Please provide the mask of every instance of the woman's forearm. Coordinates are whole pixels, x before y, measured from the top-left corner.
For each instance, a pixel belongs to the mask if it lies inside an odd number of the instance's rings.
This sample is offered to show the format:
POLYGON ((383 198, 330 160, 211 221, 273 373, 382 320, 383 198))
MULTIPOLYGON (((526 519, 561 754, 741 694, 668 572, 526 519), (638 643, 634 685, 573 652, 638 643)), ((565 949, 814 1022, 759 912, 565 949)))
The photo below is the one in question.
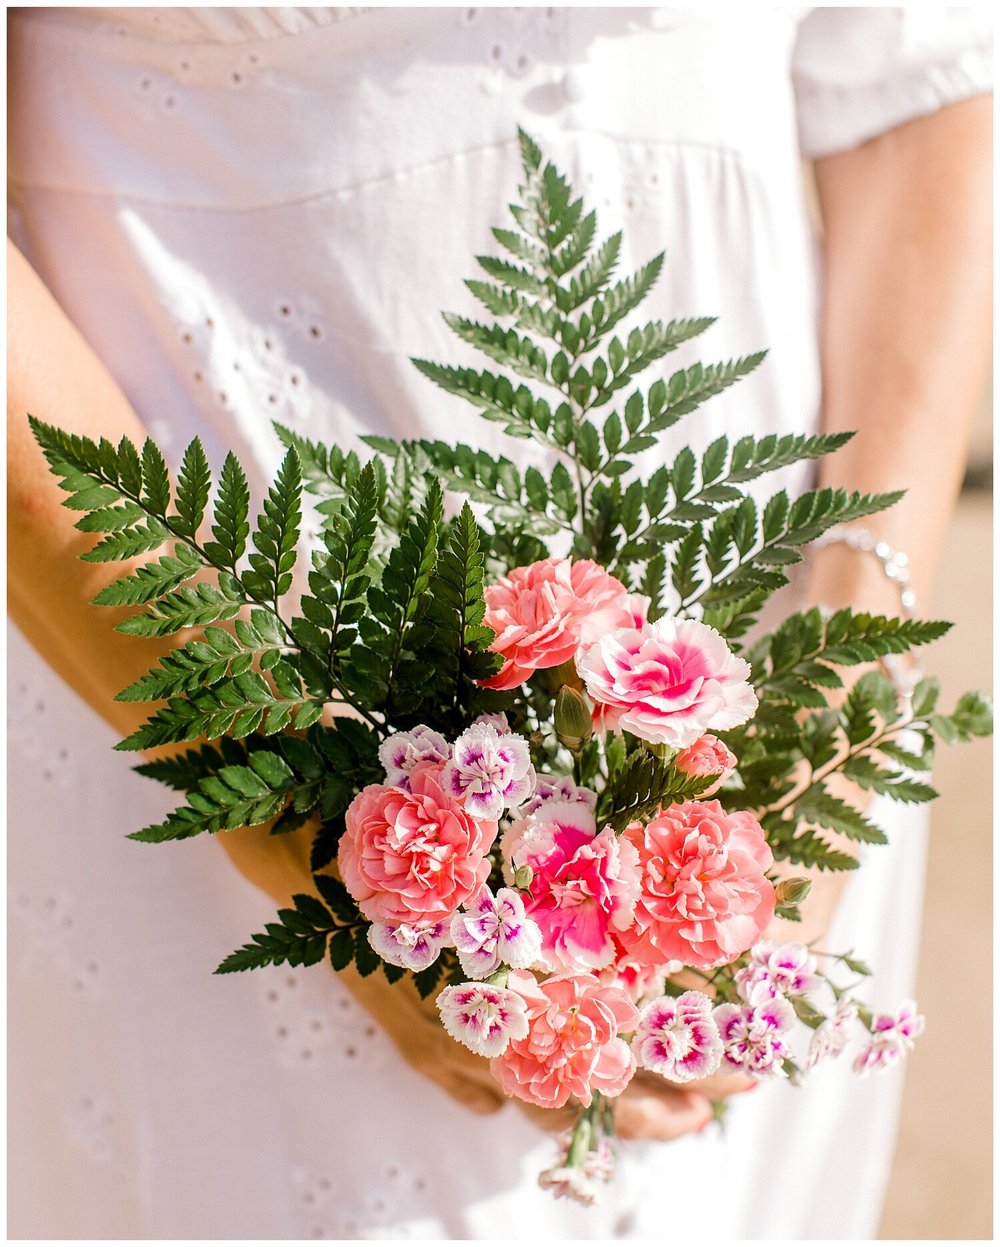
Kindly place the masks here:
POLYGON ((141 703, 114 703, 115 694, 151 667, 165 650, 165 642, 117 634, 112 626, 129 611, 91 606, 92 596, 126 570, 121 564, 84 563, 77 557, 95 543, 95 536, 75 531, 77 514, 63 507, 63 493, 29 430, 27 412, 74 433, 117 441, 124 435, 140 445, 147 434, 127 399, 18 250, 8 242, 8 601, 13 620, 48 663, 115 729, 124 734, 136 728, 146 715, 141 703))
MULTIPOLYGON (((844 448, 823 462, 819 483, 871 492, 907 489, 906 498, 868 523, 891 547, 907 551, 918 600, 926 602, 965 465, 970 428, 982 391, 991 338, 991 97, 977 97, 903 125, 859 147, 818 161, 815 170, 824 231, 824 293, 822 313, 823 428, 828 431, 854 429, 858 435, 844 448)), ((872 557, 834 546, 816 555, 812 594, 830 603, 898 613, 898 594, 872 557)))
MULTIPOLYGON (((901 502, 864 522, 894 549, 906 552, 919 608, 925 609, 965 464, 970 428, 982 391, 990 342, 991 100, 979 97, 901 126, 857 148, 817 161, 815 172, 824 230, 824 294, 822 310, 823 430, 857 430, 851 442, 821 463, 819 484, 867 492, 908 491, 901 502)), ((900 593, 874 556, 834 543, 810 554, 806 587, 808 601, 896 616, 901 613, 900 593)), ((776 934, 789 939, 812 939, 825 934, 845 881, 845 875, 819 874, 799 925, 780 923, 776 934)), ((865 795, 845 785, 842 796, 862 802, 865 795)), ((845 842, 841 846, 853 855, 857 847, 845 842)))

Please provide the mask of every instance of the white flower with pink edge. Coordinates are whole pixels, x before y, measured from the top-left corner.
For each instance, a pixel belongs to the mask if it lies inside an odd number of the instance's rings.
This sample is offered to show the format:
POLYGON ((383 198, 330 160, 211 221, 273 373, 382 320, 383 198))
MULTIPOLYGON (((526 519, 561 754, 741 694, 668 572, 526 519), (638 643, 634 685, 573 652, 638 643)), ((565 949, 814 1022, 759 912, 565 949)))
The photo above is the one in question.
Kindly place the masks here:
POLYGON ((478 1055, 492 1058, 502 1056, 511 1041, 524 1039, 528 1034, 527 1007, 523 996, 506 988, 484 983, 466 983, 447 987, 437 996, 436 1003, 445 1029, 450 1036, 478 1055))
POLYGON ((794 1010, 783 997, 778 996, 760 1004, 722 1004, 712 1011, 723 1047, 721 1067, 724 1072, 741 1072, 755 1077, 788 1076, 782 1064, 791 1054, 785 1035, 795 1022, 794 1010))
POLYGON ((777 944, 770 941, 760 941, 750 949, 751 962, 735 974, 734 982, 741 998, 748 1003, 760 1003, 779 995, 787 997, 805 994, 819 986, 823 979, 816 973, 817 960, 802 943, 777 944))
POLYGON ((536 778, 527 741, 514 733, 501 734, 489 723, 468 728, 455 742, 451 758, 444 770, 444 785, 455 800, 462 803, 467 812, 477 819, 497 821, 506 809, 514 809, 531 796, 536 778))
POLYGON ((662 996, 648 1004, 643 1010, 631 1045, 638 1064, 674 1082, 682 1083, 708 1076, 718 1071, 724 1048, 713 1014, 711 1000, 701 992, 689 991, 676 998, 662 996))
POLYGON ((596 809, 597 794, 588 788, 578 786, 567 776, 556 777, 538 774, 533 795, 521 808, 520 813, 525 818, 537 812, 546 802, 553 801, 574 803, 578 802, 584 805, 592 812, 596 809))
POLYGON ((849 1030, 858 1017, 858 1006, 851 998, 843 997, 838 1001, 833 1015, 822 1022, 813 1033, 806 1060, 806 1069, 812 1069, 821 1062, 840 1054, 847 1044, 849 1030))
POLYGON ((872 1022, 870 1040, 854 1060, 852 1069, 864 1077, 875 1070, 891 1068, 900 1062, 914 1046, 916 1038, 924 1031, 925 1019, 916 1012, 916 1004, 911 1000, 906 1000, 896 1015, 880 1014, 875 1016, 872 1022))
POLYGON ((395 733, 387 737, 379 747, 378 754, 385 771, 388 786, 410 791, 409 777, 413 769, 423 761, 448 761, 451 756, 451 748, 443 736, 422 724, 409 731, 395 733))
POLYGON ((516 969, 527 969, 539 960, 541 949, 541 932, 536 923, 525 915, 524 903, 518 892, 508 888, 499 888, 495 896, 485 884, 475 898, 465 906, 466 912, 455 914, 451 921, 450 933, 463 971, 473 979, 485 979, 503 964, 516 969))
POLYGON ((600 637, 577 655, 577 668, 595 705, 594 720, 596 730, 628 731, 643 740, 684 750, 708 730, 727 730, 748 721, 757 710, 757 697, 749 682, 750 664, 733 654, 720 633, 699 621, 665 617, 637 628, 617 628, 600 637))
POLYGON ((374 921, 368 929, 367 936, 370 946, 382 959, 390 964, 416 972, 426 969, 436 960, 447 939, 447 930, 445 922, 423 925, 400 924, 395 926, 374 921))
POLYGON ((597 1202, 598 1190, 595 1182, 579 1166, 561 1165, 544 1171, 539 1175, 538 1184, 544 1190, 548 1190, 557 1198, 568 1198, 585 1206, 591 1206, 597 1202))

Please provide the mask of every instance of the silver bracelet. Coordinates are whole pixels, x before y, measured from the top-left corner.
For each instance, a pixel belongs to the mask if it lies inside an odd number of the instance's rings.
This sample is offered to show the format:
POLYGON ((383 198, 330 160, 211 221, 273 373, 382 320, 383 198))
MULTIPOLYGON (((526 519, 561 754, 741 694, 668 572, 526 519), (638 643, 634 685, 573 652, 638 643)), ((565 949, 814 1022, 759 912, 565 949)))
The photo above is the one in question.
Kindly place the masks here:
POLYGON ((817 549, 833 544, 843 544, 852 549, 871 554, 880 561, 885 576, 899 587, 902 612, 906 618, 913 618, 917 609, 917 596, 910 583, 911 579, 908 564, 908 557, 905 552, 895 550, 885 541, 879 538, 866 527, 858 525, 835 525, 821 535, 811 544, 817 549))

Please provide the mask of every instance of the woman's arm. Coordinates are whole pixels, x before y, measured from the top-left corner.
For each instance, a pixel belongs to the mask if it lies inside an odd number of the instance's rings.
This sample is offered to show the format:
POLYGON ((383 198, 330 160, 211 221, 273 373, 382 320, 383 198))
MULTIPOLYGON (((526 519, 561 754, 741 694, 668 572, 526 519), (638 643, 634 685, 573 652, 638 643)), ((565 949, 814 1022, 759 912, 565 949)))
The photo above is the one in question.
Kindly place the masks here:
MULTIPOLYGON (((907 489, 903 501, 865 523, 894 549, 906 552, 919 604, 926 606, 954 501, 961 483, 972 420, 982 392, 991 340, 991 97, 977 97, 900 126, 859 147, 817 160, 815 170, 824 234, 824 296, 822 310, 823 430, 858 430, 850 443, 821 462, 819 484, 873 492, 907 489)), ((898 616, 900 596, 873 556, 833 544, 812 555, 807 590, 810 601, 898 616)), ((845 877, 822 875, 805 907, 805 924, 787 929, 791 938, 811 938, 825 930, 845 877)))

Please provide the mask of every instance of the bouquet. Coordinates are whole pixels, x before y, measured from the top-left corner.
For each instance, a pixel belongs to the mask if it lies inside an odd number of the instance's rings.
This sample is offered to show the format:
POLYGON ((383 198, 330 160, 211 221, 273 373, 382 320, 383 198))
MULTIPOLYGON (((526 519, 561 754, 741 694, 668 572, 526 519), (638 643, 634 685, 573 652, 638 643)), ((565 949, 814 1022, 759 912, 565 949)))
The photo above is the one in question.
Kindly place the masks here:
POLYGON ((217 967, 220 974, 285 963, 412 978, 452 1038, 484 1057, 506 1095, 578 1115, 542 1185, 587 1203, 610 1172, 615 1101, 639 1067, 681 1084, 721 1071, 795 1080, 854 1041, 859 1074, 898 1063, 924 1024, 910 1001, 878 1014, 855 993, 868 968, 852 955, 767 940, 772 918, 798 919, 811 882, 793 869, 854 870, 857 856, 832 843, 879 844, 884 832, 829 785, 836 774, 899 802, 927 802, 933 747, 990 731, 990 706, 974 692, 943 714, 933 679, 906 688, 880 665, 942 635, 947 623, 808 608, 763 633, 758 616, 809 543, 898 499, 825 488, 757 504, 744 487, 767 472, 836 450, 851 434, 717 438, 699 456, 686 447, 643 479, 633 461, 680 419, 760 365, 765 354, 684 368, 641 389, 635 378, 713 323, 704 317, 624 327, 656 282, 663 256, 615 281, 621 235, 596 243, 596 219, 527 134, 520 134, 524 176, 510 227, 493 231, 507 257, 477 257, 485 278, 466 283, 490 319, 446 318, 454 333, 495 363, 497 372, 414 361, 428 378, 555 460, 549 473, 459 444, 366 437, 369 460, 275 428, 288 450, 252 526, 246 474, 230 452, 215 483, 200 441, 189 444, 174 480, 157 445, 89 441, 32 419, 33 431, 85 532, 103 534, 84 559, 133 564, 95 602, 142 607, 118 631, 145 637, 186 637, 118 698, 160 704, 119 749, 185 748, 136 768, 184 795, 172 814, 132 838, 155 843, 270 821, 273 836, 310 825, 313 885, 217 967), (322 519, 302 593, 292 590, 306 493, 322 519))

